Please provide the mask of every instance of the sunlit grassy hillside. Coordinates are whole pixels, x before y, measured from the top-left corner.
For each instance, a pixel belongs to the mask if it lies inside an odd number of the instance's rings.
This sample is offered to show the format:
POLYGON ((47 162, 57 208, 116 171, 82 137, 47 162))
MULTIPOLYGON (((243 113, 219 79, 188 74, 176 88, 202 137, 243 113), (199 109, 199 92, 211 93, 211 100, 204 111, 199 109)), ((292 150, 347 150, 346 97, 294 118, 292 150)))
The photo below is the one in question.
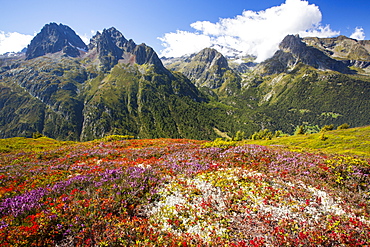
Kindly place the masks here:
POLYGON ((293 148, 308 149, 330 153, 346 154, 351 155, 356 155, 370 157, 370 126, 366 126, 364 127, 352 128, 348 129, 336 130, 328 131, 324 133, 318 133, 306 135, 300 135, 276 138, 269 140, 249 140, 245 142, 249 144, 268 145, 279 145, 293 148), (324 135, 324 141, 322 135, 324 135))
POLYGON ((50 150, 59 147, 67 145, 71 145, 75 143, 74 142, 68 141, 59 141, 49 138, 45 137, 35 138, 16 137, 14 138, 0 139, 0 153, 5 153, 21 151, 26 152, 30 152, 34 151, 37 152, 50 150))

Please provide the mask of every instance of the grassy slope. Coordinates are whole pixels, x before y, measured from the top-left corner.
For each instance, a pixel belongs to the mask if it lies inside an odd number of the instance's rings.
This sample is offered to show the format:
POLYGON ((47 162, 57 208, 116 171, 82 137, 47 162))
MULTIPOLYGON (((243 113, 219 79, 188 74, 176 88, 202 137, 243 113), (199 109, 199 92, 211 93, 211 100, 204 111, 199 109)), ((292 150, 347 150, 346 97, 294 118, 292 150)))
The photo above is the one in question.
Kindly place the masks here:
POLYGON ((45 137, 37 138, 37 139, 21 137, 16 137, 14 138, 0 139, 0 153, 17 152, 23 151, 24 152, 37 152, 51 150, 55 149, 62 146, 69 145, 73 144, 75 142, 69 141, 59 141, 49 138, 45 137))
POLYGON ((308 149, 318 150, 323 152, 363 156, 370 157, 370 126, 363 127, 353 128, 341 130, 336 130, 325 132, 324 135, 328 138, 324 141, 320 139, 321 133, 306 135, 293 136, 277 138, 270 140, 250 140, 246 141, 247 144, 270 145, 280 145, 290 147, 294 147, 308 149))

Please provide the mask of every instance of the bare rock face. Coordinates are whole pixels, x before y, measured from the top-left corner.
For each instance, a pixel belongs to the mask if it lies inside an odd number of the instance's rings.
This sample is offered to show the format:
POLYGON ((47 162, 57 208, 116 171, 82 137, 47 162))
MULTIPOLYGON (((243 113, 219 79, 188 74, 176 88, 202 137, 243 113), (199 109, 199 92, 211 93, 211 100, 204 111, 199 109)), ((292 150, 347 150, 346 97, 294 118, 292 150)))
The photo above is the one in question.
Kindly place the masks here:
POLYGON ((80 51, 86 51, 89 49, 82 40, 71 28, 67 26, 62 24, 51 23, 44 26, 40 32, 36 35, 28 46, 26 54, 26 60, 28 60, 42 56, 46 54, 51 53, 63 52, 64 55, 71 57, 77 57, 80 55, 80 51))

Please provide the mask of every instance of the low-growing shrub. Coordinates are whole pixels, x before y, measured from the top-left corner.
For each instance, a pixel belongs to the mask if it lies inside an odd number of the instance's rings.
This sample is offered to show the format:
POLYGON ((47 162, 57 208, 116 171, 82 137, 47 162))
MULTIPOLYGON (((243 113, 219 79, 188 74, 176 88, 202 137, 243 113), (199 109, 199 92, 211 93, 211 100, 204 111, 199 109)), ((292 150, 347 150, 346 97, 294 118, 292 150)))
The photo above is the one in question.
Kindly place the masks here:
POLYGON ((321 133, 319 137, 320 140, 324 141, 328 139, 328 137, 323 133, 321 133))
POLYGON ((305 126, 301 125, 299 126, 297 126, 295 130, 294 135, 304 135, 306 132, 305 126))
POLYGON ((106 136, 102 138, 97 140, 98 141, 106 142, 117 141, 125 140, 134 139, 134 136, 126 135, 109 135, 107 136, 106 136))
POLYGON ((334 129, 334 125, 332 124, 330 125, 326 125, 322 127, 321 132, 323 132, 330 131, 334 129))
POLYGON ((227 148, 233 146, 235 146, 237 142, 236 141, 232 141, 224 140, 222 138, 218 138, 214 140, 215 141, 205 143, 205 144, 202 145, 205 147, 210 147, 227 148))
POLYGON ((264 129, 254 133, 251 137, 252 140, 271 140, 274 136, 274 134, 270 131, 268 129, 264 129))
POLYGON ((351 126, 349 124, 345 123, 337 127, 338 130, 343 129, 347 129, 351 126))

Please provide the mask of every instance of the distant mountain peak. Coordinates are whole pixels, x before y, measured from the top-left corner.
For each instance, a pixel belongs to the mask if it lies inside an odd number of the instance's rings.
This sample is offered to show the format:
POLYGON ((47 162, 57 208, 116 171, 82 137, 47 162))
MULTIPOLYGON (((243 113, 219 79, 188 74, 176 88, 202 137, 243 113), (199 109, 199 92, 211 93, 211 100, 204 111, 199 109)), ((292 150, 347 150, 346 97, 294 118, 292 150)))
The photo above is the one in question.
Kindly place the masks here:
POLYGON ((86 51, 89 49, 86 45, 82 40, 71 28, 67 26, 62 24, 51 23, 45 25, 42 29, 32 40, 27 49, 26 56, 27 60, 42 56, 49 53, 53 53, 62 52, 66 55, 72 57, 76 57, 80 55, 80 51, 86 51))
MULTIPOLYGON (((167 63, 169 69, 181 72, 191 80, 192 80, 195 85, 212 89, 216 89, 219 88, 227 82, 228 84, 231 81, 235 82, 236 88, 240 86, 239 85, 241 78, 229 67, 227 59, 219 52, 213 48, 205 48, 197 53, 193 54, 188 57, 184 57, 179 59, 173 64, 167 63)), ((233 90, 229 90, 231 95, 233 90)))
POLYGON ((302 63, 313 67, 317 69, 326 70, 330 70, 337 71, 343 73, 352 73, 352 71, 341 61, 336 60, 332 58, 327 54, 321 50, 315 47, 307 45, 298 35, 287 35, 279 45, 279 50, 275 53, 273 57, 261 63, 265 70, 265 75, 272 74, 276 74, 284 72, 290 67, 291 68, 298 64, 298 63, 302 63))
POLYGON ((284 51, 287 52, 291 52, 296 54, 299 53, 303 52, 306 47, 306 44, 302 42, 302 39, 298 36, 300 35, 287 35, 282 41, 279 45, 279 49, 284 51))
POLYGON ((199 53, 194 56, 194 60, 197 61, 204 62, 211 65, 213 64, 217 64, 220 65, 221 68, 224 68, 228 66, 228 64, 226 58, 219 52, 216 49, 212 48, 206 48, 202 50, 199 53))

